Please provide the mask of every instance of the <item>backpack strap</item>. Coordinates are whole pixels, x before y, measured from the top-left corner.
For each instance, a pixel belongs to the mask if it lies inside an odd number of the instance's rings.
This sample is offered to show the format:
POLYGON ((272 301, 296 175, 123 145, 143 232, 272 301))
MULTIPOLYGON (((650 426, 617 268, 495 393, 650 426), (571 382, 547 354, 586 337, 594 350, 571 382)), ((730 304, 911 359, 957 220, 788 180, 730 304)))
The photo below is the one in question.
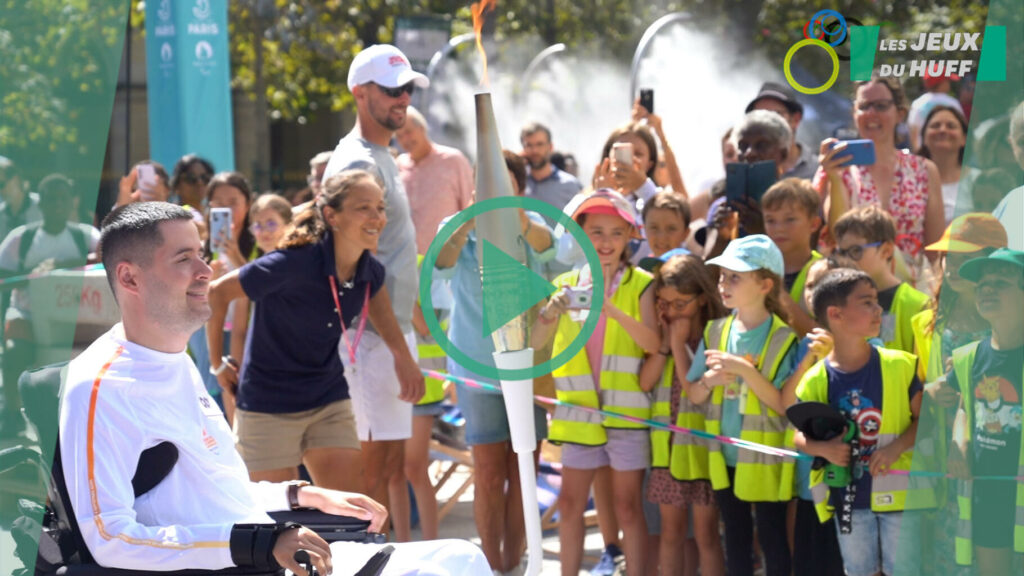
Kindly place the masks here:
POLYGON ((88 256, 89 249, 87 244, 85 232, 81 226, 68 222, 67 227, 82 259, 85 260, 88 256))
POLYGON ((19 240, 18 253, 18 271, 25 271, 25 259, 36 234, 41 227, 41 223, 34 223, 26 227, 19 240))

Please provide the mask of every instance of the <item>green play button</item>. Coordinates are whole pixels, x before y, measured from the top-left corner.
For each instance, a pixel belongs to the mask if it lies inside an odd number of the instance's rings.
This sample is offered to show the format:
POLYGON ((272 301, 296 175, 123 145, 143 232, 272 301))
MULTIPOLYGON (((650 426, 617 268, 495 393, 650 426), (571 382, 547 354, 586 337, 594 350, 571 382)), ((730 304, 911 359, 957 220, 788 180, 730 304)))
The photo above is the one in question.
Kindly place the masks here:
MULTIPOLYGON (((494 331, 556 291, 555 287, 511 256, 485 240, 481 248, 483 316, 481 330, 482 337, 489 339, 494 331)), ((434 309, 431 291, 432 278, 436 261, 445 243, 458 228, 473 218, 492 211, 522 209, 537 212, 564 226, 582 248, 591 269, 601 269, 599 258, 592 244, 579 225, 570 217, 554 206, 536 198, 503 196, 480 201, 454 215, 438 232, 424 256, 420 273, 420 306, 429 312, 434 309)), ((496 380, 528 380, 548 374, 568 362, 580 352, 595 330, 599 319, 599 313, 589 313, 570 345, 549 360, 531 367, 510 370, 483 363, 454 346, 434 313, 424 313, 424 318, 431 334, 449 358, 478 375, 496 380)), ((591 310, 601 311, 603 304, 604 284, 603 273, 593 277, 593 292, 595 299, 591 304, 591 310)))
POLYGON ((557 288, 550 283, 546 279, 496 247, 489 241, 483 239, 482 282, 483 314, 483 337, 487 338, 496 330, 556 292, 557 288))

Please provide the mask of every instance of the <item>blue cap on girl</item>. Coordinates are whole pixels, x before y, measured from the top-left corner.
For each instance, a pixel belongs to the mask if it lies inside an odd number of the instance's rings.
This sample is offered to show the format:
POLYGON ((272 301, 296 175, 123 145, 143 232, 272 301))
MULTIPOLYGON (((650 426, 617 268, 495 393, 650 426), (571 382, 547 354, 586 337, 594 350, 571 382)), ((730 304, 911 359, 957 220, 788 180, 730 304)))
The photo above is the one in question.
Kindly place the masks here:
POLYGON ((761 234, 747 236, 731 241, 720 256, 707 260, 707 264, 713 264, 734 272, 748 272, 760 269, 765 269, 781 277, 785 273, 783 256, 780 250, 768 236, 761 234))

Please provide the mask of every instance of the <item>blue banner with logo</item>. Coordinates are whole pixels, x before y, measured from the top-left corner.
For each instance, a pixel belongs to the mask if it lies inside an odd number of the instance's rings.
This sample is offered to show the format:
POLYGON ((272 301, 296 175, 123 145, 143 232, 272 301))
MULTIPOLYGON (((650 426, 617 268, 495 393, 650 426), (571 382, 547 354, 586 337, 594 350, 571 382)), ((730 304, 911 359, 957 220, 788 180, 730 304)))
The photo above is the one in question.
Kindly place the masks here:
POLYGON ((185 154, 195 153, 209 160, 218 172, 235 169, 227 17, 227 0, 152 0, 146 3, 146 42, 150 157, 163 164, 170 171, 176 161, 185 154))

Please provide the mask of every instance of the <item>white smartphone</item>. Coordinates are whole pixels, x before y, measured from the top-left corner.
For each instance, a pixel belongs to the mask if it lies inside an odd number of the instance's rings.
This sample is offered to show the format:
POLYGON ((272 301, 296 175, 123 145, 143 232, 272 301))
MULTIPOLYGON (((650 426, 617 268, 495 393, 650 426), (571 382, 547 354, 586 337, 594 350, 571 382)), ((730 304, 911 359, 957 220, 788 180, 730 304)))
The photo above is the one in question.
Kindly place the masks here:
POLYGON ((209 235, 213 252, 218 253, 223 249, 223 242, 232 238, 232 210, 229 208, 210 208, 210 226, 209 235))
POLYGON ((142 164, 136 167, 137 175, 137 187, 140 192, 141 201, 151 201, 156 199, 156 192, 158 185, 158 178, 154 166, 150 164, 142 164))
POLYGON ((632 166, 633 162, 633 144, 628 142, 618 142, 613 144, 611 152, 611 160, 615 163, 632 166))

